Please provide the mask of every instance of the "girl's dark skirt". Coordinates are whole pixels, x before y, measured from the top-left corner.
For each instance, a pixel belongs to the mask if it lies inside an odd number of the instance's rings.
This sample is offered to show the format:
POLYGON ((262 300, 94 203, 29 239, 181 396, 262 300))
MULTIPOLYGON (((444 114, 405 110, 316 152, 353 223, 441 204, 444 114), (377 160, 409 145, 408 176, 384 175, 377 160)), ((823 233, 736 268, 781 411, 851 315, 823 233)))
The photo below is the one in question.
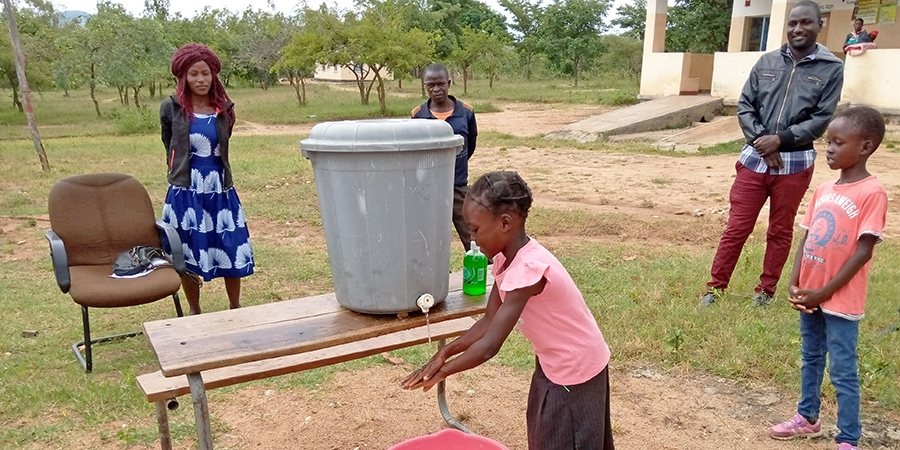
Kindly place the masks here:
POLYGON ((546 377, 536 358, 536 368, 531 382, 526 415, 529 450, 614 450, 610 414, 608 367, 587 382, 573 386, 563 386, 555 384, 546 377))

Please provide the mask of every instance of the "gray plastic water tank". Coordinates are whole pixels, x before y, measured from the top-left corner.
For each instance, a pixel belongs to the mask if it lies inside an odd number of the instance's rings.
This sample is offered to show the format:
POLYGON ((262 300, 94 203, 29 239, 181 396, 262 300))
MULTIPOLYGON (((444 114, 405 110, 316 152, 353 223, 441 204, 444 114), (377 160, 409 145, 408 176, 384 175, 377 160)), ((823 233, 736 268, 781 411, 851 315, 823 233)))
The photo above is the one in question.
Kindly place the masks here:
POLYGON ((434 296, 436 303, 444 300, 448 292, 450 241, 455 155, 463 146, 463 137, 454 134, 449 124, 442 120, 384 119, 320 123, 312 128, 309 138, 301 142, 301 152, 312 164, 337 301, 349 309, 362 313, 393 314, 418 310, 415 299, 427 292, 434 296))

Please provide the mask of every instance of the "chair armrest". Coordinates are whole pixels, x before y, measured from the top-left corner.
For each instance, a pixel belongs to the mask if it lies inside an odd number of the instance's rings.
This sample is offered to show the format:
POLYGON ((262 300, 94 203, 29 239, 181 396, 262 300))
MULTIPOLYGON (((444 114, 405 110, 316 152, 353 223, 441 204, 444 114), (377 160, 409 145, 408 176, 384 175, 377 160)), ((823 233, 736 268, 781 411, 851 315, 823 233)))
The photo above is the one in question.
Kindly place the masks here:
POLYGON ((160 239, 164 242, 168 243, 169 248, 167 249, 172 257, 175 270, 180 274, 185 274, 186 268, 182 244, 182 243, 176 230, 166 223, 161 220, 157 220, 155 223, 161 234, 161 238, 164 233, 166 239, 160 239))
POLYGON ((49 230, 44 234, 50 245, 50 253, 56 280, 59 287, 63 293, 68 293, 71 286, 71 279, 68 264, 67 255, 63 241, 53 230, 49 230))

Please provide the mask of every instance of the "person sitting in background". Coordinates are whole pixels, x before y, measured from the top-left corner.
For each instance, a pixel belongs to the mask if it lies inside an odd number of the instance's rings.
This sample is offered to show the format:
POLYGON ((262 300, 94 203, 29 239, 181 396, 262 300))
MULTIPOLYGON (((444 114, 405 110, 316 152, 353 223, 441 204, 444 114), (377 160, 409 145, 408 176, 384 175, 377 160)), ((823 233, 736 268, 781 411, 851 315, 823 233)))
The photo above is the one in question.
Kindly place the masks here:
POLYGON ((845 53, 848 46, 856 44, 871 42, 873 41, 868 32, 864 28, 864 21, 861 17, 854 20, 853 31, 846 36, 844 45, 845 53))

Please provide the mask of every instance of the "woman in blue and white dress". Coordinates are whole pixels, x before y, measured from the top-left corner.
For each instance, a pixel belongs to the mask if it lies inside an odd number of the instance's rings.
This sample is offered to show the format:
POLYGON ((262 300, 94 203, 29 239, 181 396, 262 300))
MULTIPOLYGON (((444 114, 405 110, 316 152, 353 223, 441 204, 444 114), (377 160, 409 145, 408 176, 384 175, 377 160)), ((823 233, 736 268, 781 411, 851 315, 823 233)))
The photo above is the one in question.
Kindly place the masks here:
MULTIPOLYGON (((197 44, 186 44, 173 54, 171 69, 178 81, 175 95, 163 101, 160 111, 162 138, 167 154, 169 187, 163 209, 163 220, 177 230, 182 241, 187 269, 208 281, 220 277, 224 278, 230 308, 240 308, 241 278, 254 273, 254 259, 244 212, 233 183, 228 156, 228 144, 235 120, 233 105, 218 78, 221 64, 218 58, 208 47, 197 44)), ((200 314, 200 286, 195 280, 185 277, 182 284, 190 309, 190 314, 200 314)))

